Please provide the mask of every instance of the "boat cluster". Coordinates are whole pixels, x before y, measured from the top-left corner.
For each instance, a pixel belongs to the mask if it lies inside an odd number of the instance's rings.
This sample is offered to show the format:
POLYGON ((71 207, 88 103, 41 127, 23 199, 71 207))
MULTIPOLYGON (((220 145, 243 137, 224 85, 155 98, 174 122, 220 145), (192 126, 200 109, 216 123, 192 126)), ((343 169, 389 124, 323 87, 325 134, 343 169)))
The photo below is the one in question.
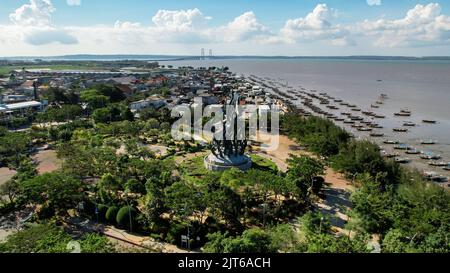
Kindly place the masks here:
MULTIPOLYGON (((387 116, 374 112, 383 106, 389 98, 387 94, 381 94, 376 102, 370 104, 369 110, 363 110, 355 104, 314 89, 307 89, 301 86, 297 90, 285 84, 281 84, 275 81, 271 81, 269 85, 265 84, 263 79, 253 76, 253 81, 267 89, 271 89, 275 93, 274 98, 281 100, 287 105, 292 107, 299 114, 305 116, 318 115, 343 124, 355 129, 360 132, 368 132, 371 138, 382 138, 386 136, 383 132, 375 130, 384 128, 376 121, 387 116), (299 107, 300 103, 305 107, 299 107)), ((400 164, 405 164, 412 163, 415 154, 419 160, 423 160, 427 162, 429 166, 436 167, 442 167, 443 170, 450 171, 450 163, 442 161, 441 155, 434 154, 430 152, 423 151, 417 148, 404 144, 397 140, 384 140, 382 143, 393 146, 394 152, 389 152, 385 150, 381 151, 382 155, 387 158, 391 158, 400 164)), ((406 120, 401 127, 393 128, 393 131, 399 133, 405 133, 409 132, 410 128, 417 126, 414 122, 406 120)), ((401 117, 408 117, 412 116, 412 111, 405 108, 394 114, 394 116, 401 117)), ((445 182, 446 177, 439 175, 426 177, 433 181, 445 182)), ((437 143, 435 140, 421 140, 420 145, 433 145, 437 143)), ((424 120, 421 122, 433 124, 438 122, 432 120, 424 120)))

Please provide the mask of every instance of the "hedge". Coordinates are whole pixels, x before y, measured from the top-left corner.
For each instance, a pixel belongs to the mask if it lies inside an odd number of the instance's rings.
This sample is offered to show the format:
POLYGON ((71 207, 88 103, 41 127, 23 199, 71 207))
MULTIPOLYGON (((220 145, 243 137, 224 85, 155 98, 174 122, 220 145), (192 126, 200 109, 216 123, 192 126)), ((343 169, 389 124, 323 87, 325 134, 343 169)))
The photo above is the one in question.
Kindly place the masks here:
POLYGON ((105 218, 107 222, 111 224, 115 224, 116 222, 116 220, 117 214, 119 210, 116 206, 113 206, 109 207, 105 215, 105 218))
POLYGON ((116 218, 116 221, 119 227, 124 228, 130 228, 130 210, 131 212, 131 219, 132 225, 136 222, 135 220, 137 212, 136 211, 133 207, 125 206, 118 211, 116 218))

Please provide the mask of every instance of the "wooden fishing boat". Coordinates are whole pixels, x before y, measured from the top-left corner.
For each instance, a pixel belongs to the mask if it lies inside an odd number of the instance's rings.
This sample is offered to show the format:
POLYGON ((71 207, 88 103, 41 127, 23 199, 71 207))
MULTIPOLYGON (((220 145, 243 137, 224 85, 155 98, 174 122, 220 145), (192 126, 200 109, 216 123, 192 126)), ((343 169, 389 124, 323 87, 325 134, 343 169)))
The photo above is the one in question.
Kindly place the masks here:
POLYGON ((370 136, 373 137, 384 137, 384 133, 371 133, 370 136))
POLYGON ((420 143, 423 145, 433 145, 437 143, 435 140, 431 140, 432 139, 428 140, 422 140, 420 143))
POLYGON ((441 162, 443 161, 439 162, 432 161, 430 162, 429 163, 430 166, 440 167, 444 167, 448 166, 448 163, 446 162, 441 162))
POLYGON ((407 121, 408 122, 404 122, 403 125, 404 126, 410 127, 414 127, 417 125, 413 122, 407 121))
POLYGON ((385 144, 394 145, 400 144, 399 143, 399 141, 397 140, 386 140, 382 142, 385 144))
POLYGON ((407 164, 411 162, 411 159, 402 157, 397 157, 399 158, 395 158, 395 162, 399 163, 400 164, 407 164))
POLYGON ((408 132, 408 129, 404 128, 394 128, 393 131, 396 132, 408 132))
POLYGON ((425 119, 421 121, 424 123, 435 124, 438 122, 435 120, 431 120, 425 119))

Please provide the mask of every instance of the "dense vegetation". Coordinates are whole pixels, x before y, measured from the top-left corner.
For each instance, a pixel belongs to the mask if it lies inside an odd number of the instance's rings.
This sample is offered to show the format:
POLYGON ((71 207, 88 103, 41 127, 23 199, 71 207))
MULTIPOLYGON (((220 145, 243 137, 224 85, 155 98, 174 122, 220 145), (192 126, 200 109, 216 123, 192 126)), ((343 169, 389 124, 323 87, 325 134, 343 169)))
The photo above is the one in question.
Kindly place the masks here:
POLYGON ((22 231, 15 233, 9 237, 7 242, 0 243, 0 253, 69 253, 73 251, 69 243, 78 243, 82 253, 108 253, 115 252, 115 248, 109 241, 107 238, 96 234, 89 234, 76 238, 65 232, 63 228, 55 226, 54 224, 47 223, 45 224, 33 225, 22 231))
POLYGON ((288 135, 306 144, 314 151, 321 155, 326 156, 333 167, 354 179, 357 187, 351 198, 353 205, 352 220, 349 225, 352 229, 380 235, 383 252, 450 252, 450 241, 448 237, 450 233, 450 193, 441 187, 424 181, 419 173, 402 168, 396 162, 385 160, 381 155, 377 145, 366 141, 350 140, 341 129, 330 122, 317 117, 305 118, 294 113, 286 115, 283 119, 282 126, 288 135))

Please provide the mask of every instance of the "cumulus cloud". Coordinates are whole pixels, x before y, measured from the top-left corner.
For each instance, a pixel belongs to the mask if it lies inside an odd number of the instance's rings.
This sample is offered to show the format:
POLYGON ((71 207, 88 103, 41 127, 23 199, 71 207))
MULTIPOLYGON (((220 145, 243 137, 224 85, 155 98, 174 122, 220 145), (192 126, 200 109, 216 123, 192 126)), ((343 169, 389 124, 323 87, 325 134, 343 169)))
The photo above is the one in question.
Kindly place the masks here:
POLYGON ((46 26, 50 24, 51 19, 51 15, 55 10, 55 9, 50 0, 30 0, 30 4, 24 4, 9 15, 10 20, 14 23, 18 25, 27 26, 46 26))
MULTIPOLYGON (((51 16, 55 9, 51 1, 49 0, 30 0, 29 4, 24 4, 9 15, 10 20, 17 26, 15 29, 16 33, 21 36, 23 41, 28 44, 35 45, 43 45, 51 43, 70 44, 75 44, 78 42, 77 38, 64 31, 51 25, 51 16)), ((6 35, 11 32, 6 31, 6 35)))
POLYGON ((205 27, 207 23, 211 18, 203 15, 199 9, 195 8, 196 9, 180 10, 160 10, 153 16, 152 21, 158 28, 171 31, 175 30, 180 31, 192 30, 201 27, 205 27))
POLYGON ((230 42, 240 42, 255 39, 270 35, 271 37, 271 34, 267 27, 258 22, 255 14, 251 10, 237 17, 232 21, 218 31, 219 33, 223 33, 223 37, 225 41, 230 42))
POLYGON ((367 0, 367 4, 370 6, 376 6, 374 5, 378 6, 382 4, 382 0, 367 0))
POLYGON ((336 11, 330 8, 325 4, 318 4, 305 18, 289 19, 281 30, 281 34, 288 42, 292 43, 306 41, 328 40, 332 41, 334 45, 346 45, 353 44, 348 36, 349 33, 347 29, 340 25, 333 24, 332 20, 336 15, 336 11))
POLYGON ((79 40, 73 36, 62 30, 50 28, 48 29, 37 29, 30 31, 26 34, 24 39, 26 43, 33 45, 44 45, 52 43, 58 43, 66 45, 77 44, 79 40))
POLYGON ((66 1, 69 6, 80 6, 81 4, 81 0, 68 0, 66 1))
POLYGON ((394 47, 399 46, 411 46, 434 45, 444 44, 450 42, 450 17, 441 14, 441 6, 437 3, 431 3, 427 5, 417 5, 413 8, 409 10, 404 18, 395 20, 381 19, 374 21, 366 20, 358 25, 358 30, 360 35, 371 36, 375 37, 375 44, 378 46, 394 47))

